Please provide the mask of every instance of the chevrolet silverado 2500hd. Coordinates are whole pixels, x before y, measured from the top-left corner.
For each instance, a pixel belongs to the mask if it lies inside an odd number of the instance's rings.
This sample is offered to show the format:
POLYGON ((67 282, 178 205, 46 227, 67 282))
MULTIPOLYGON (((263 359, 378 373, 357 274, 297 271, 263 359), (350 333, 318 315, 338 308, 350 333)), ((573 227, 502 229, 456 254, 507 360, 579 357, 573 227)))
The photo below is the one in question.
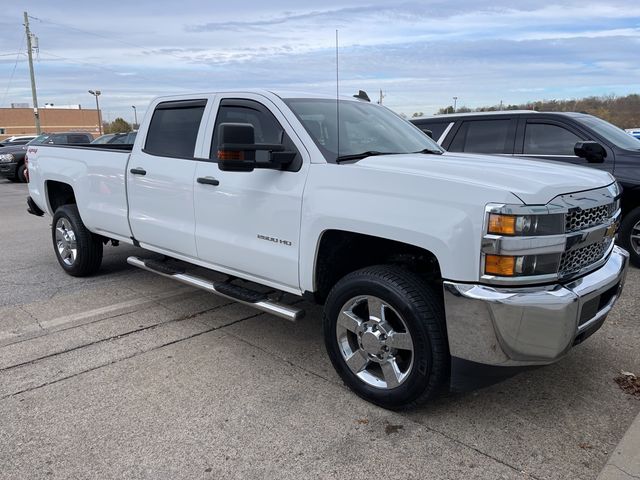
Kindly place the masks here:
POLYGON ((404 408, 427 400, 441 391, 479 385, 522 368, 554 363, 601 326, 622 290, 629 255, 613 243, 620 214, 619 187, 609 173, 579 167, 533 161, 447 153, 415 127, 383 107, 352 98, 339 99, 311 95, 250 91, 164 97, 153 101, 133 147, 101 145, 77 147, 30 146, 28 150, 29 212, 51 215, 53 249, 62 268, 73 276, 91 275, 100 268, 103 245, 109 241, 127 242, 170 258, 169 262, 129 256, 130 264, 294 321, 305 313, 273 295, 259 293, 231 281, 213 281, 195 274, 190 264, 324 303, 323 329, 327 351, 339 375, 356 394, 386 408, 404 408))

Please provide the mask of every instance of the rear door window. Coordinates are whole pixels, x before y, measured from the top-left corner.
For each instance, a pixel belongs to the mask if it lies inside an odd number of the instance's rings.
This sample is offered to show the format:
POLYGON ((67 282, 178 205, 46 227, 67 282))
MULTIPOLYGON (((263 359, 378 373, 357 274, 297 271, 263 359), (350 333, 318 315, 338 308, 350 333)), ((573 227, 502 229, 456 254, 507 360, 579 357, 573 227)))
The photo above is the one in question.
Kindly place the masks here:
POLYGON ((458 131, 449 148, 450 151, 477 153, 491 153, 495 154, 512 153, 511 144, 513 140, 512 125, 511 119, 502 119, 498 120, 473 120, 464 122, 458 131))
POLYGON ((527 123, 524 138, 523 154, 538 155, 552 155, 575 156, 574 149, 575 144, 584 140, 571 131, 559 125, 544 123, 527 123))
POLYGON ((144 151, 151 155, 182 158, 194 158, 197 137, 207 100, 202 100, 174 101, 160 103, 154 111, 148 130, 144 151))

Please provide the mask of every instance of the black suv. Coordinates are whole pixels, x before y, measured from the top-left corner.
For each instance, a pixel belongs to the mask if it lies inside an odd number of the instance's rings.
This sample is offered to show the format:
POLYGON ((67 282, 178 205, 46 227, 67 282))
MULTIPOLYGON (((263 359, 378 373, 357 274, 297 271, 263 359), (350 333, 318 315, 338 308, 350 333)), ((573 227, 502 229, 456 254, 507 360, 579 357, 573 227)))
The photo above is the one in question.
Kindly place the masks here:
POLYGON ((66 132, 62 133, 46 133, 38 136, 25 145, 7 146, 0 148, 0 175, 16 182, 26 182, 25 170, 26 168, 25 162, 25 158, 27 151, 30 146, 44 144, 50 145, 73 144, 89 144, 93 139, 91 134, 80 132, 66 132))
POLYGON ((533 158, 571 163, 601 169, 613 174, 623 187, 622 202, 622 221, 619 233, 619 243, 630 252, 632 264, 640 267, 640 141, 621 129, 597 117, 581 113, 538 112, 533 111, 502 111, 492 112, 441 115, 411 119, 414 124, 437 141, 445 149, 455 152, 484 153, 533 158))

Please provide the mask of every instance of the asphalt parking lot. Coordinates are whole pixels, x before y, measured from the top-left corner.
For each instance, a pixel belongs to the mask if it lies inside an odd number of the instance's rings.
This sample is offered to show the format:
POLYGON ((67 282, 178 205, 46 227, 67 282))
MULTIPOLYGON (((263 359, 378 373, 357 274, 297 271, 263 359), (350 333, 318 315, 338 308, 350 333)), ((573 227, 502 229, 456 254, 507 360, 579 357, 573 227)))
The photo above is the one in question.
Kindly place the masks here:
POLYGON ((320 309, 307 304, 307 317, 296 325, 130 267, 125 257, 143 252, 130 246, 107 247, 101 274, 87 279, 71 278, 59 268, 52 251, 48 219, 26 214, 26 187, 1 180, 0 185, 1 250, 0 263, 0 474, 3 479, 50 478, 153 478, 419 478, 540 479, 595 478, 640 409, 640 400, 624 393, 613 380, 621 370, 640 373, 640 270, 631 268, 623 297, 601 330, 556 365, 524 373, 498 385, 472 393, 448 397, 414 411, 399 413, 388 412, 362 401, 344 387, 330 365, 322 342, 320 309))

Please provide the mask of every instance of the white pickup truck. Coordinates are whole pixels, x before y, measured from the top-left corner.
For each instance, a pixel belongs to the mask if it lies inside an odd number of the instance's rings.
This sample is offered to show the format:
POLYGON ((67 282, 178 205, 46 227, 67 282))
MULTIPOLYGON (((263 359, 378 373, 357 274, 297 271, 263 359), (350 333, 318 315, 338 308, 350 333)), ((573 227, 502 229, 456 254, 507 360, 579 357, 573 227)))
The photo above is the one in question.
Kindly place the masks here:
POLYGON ((265 91, 233 91, 157 98, 152 104, 133 146, 39 146, 28 149, 29 212, 52 215, 52 244, 61 267, 72 276, 91 275, 100 268, 103 244, 126 242, 166 256, 166 261, 129 256, 130 264, 295 321, 305 313, 297 306, 281 302, 282 291, 324 304, 324 339, 331 361, 344 382, 361 397, 387 408, 404 408, 422 403, 445 389, 458 390, 490 383, 520 369, 556 362, 601 326, 622 290, 629 254, 613 244, 619 217, 619 187, 609 173, 554 163, 448 153, 410 123, 387 109, 356 98, 336 98, 265 91), (228 275, 228 281, 214 281, 194 273, 191 264, 228 275), (237 278, 272 288, 266 295, 237 284, 237 278))

